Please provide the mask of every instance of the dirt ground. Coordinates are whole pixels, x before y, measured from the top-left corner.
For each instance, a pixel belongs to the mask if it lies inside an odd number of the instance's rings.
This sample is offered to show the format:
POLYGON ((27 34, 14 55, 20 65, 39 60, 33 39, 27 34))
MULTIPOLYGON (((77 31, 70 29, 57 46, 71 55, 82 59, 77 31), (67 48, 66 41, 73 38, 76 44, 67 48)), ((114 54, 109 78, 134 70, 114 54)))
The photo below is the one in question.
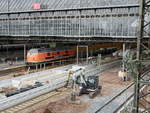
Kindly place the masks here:
POLYGON ((80 104, 73 104, 69 103, 69 99, 66 97, 63 99, 59 100, 55 102, 51 102, 46 106, 39 109, 31 112, 32 113, 85 113, 84 110, 87 109, 87 108, 89 104, 90 103, 85 103, 81 102, 80 104))
MULTIPOLYGON (((51 102, 47 105, 45 105, 45 106, 31 112, 32 113, 85 113, 85 110, 89 107, 90 103, 90 102, 85 103, 81 102, 82 103, 78 105, 76 104, 70 104, 68 101, 68 96, 70 95, 66 95, 66 97, 56 100, 58 101, 51 102)), ((108 70, 110 71, 103 72, 100 76, 100 85, 102 85, 102 93, 99 95, 97 96, 106 96, 110 94, 114 91, 114 89, 122 87, 127 85, 131 83, 131 81, 123 82, 118 76, 118 70, 120 69, 115 68, 113 69, 108 70)), ((79 97, 82 98, 82 97, 83 96, 79 97)))
POLYGON ((140 98, 140 102, 139 103, 140 108, 145 109, 146 107, 147 109, 150 108, 150 94, 149 93, 150 93, 150 86, 148 86, 144 88, 143 91, 140 94, 141 97, 143 97, 143 98, 140 98), (148 94, 148 95, 147 94, 148 94), (145 95, 145 96, 144 96, 145 95), (144 96, 144 97, 143 96, 144 96))
POLYGON ((106 96, 113 92, 114 89, 129 85, 131 82, 132 81, 127 81, 125 82, 121 80, 122 79, 118 77, 118 73, 119 69, 117 68, 113 68, 115 69, 111 69, 108 71, 106 71, 101 74, 100 78, 99 82, 100 80, 100 85, 102 85, 102 91, 101 96, 106 96))

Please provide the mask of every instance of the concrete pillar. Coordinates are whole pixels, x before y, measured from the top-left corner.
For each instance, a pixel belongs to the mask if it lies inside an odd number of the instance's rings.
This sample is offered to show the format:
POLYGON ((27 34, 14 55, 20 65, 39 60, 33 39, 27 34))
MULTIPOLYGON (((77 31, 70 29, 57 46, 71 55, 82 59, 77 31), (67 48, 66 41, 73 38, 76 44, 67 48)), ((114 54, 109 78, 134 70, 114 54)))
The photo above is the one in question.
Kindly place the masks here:
POLYGON ((44 70, 46 66, 45 67, 45 62, 44 65, 44 70))
POLYGON ((26 45, 24 45, 24 64, 26 61, 26 45))
POLYGON ((87 51, 87 57, 86 55, 87 58, 86 60, 87 62, 88 65, 88 55, 89 57, 88 50, 89 52, 88 47, 87 45, 86 47, 87 51))
POLYGON ((40 69, 42 69, 42 64, 40 64, 40 69))
MULTIPOLYGON (((125 50, 125 43, 123 43, 123 61, 124 61, 125 50)), ((124 72, 125 69, 125 65, 124 62, 123 62, 122 67, 124 72)))
POLYGON ((36 72, 38 69, 38 64, 36 64, 36 72))

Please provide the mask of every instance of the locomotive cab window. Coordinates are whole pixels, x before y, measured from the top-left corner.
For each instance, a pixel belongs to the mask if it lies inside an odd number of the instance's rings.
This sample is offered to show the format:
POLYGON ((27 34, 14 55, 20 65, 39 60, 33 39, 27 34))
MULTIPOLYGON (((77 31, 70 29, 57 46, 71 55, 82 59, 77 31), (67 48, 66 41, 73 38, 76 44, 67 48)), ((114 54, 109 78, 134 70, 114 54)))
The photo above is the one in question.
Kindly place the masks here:
POLYGON ((27 56, 34 55, 32 54, 37 54, 38 53, 38 49, 32 49, 28 51, 27 56))
POLYGON ((51 56, 51 53, 47 53, 47 56, 51 56))
POLYGON ((68 54, 68 51, 65 51, 66 54, 68 54))

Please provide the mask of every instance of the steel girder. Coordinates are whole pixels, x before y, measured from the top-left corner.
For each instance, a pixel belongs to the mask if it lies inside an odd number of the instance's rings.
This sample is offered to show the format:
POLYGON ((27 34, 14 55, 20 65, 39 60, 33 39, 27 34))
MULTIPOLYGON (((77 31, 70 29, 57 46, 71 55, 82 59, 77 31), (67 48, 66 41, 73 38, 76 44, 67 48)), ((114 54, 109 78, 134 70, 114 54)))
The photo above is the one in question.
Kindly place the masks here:
MULTIPOLYGON (((150 27, 150 19, 147 19, 146 21, 146 16, 150 14, 150 8, 147 6, 150 4, 150 0, 140 0, 139 17, 139 31, 137 41, 137 61, 139 62, 137 66, 138 73, 137 74, 135 80, 135 88, 134 105, 134 110, 133 108, 134 113, 138 113, 140 112, 144 113, 148 113, 150 109, 150 74, 147 74, 146 77, 143 78, 141 75, 142 75, 142 71, 146 69, 147 70, 149 71, 150 69, 150 65, 145 66, 147 67, 142 67, 141 62, 144 58, 146 56, 143 56, 142 51, 147 50, 148 52, 148 57, 150 54, 150 46, 149 44, 145 44, 143 40, 145 32, 147 34, 148 34, 150 40, 150 34, 145 31, 145 29, 149 29, 150 27), (142 108, 142 112, 141 110, 142 108)), ((149 62, 149 58, 147 61, 149 62)))

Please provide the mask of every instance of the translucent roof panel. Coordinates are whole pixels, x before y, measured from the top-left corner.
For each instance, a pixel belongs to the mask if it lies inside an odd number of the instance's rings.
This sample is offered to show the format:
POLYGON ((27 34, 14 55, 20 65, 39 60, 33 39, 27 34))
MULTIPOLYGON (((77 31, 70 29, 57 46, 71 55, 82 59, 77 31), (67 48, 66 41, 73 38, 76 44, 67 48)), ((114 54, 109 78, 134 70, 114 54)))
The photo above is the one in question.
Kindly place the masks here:
POLYGON ((40 10, 45 9, 58 9, 75 8, 81 8, 94 7, 103 6, 120 5, 126 5, 137 4, 139 0, 0 0, 0 12, 17 11, 21 11, 34 10, 38 10, 36 9, 34 8, 34 4, 36 4, 40 5, 38 9, 39 10, 40 8, 40 10))

